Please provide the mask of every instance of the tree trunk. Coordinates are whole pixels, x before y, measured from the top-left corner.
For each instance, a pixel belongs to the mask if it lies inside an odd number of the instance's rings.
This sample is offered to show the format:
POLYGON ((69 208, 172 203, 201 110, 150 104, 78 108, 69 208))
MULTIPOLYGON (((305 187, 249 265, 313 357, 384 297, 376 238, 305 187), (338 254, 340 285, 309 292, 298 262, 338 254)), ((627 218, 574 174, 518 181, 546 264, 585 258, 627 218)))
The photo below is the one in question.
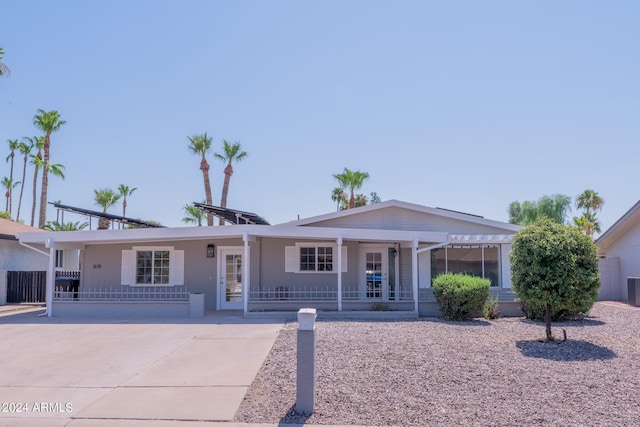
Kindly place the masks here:
POLYGON ((32 194, 33 198, 33 202, 31 212, 31 218, 30 225, 34 227, 35 214, 37 203, 37 185, 38 169, 40 169, 36 166, 34 171, 33 188, 33 192, 32 194))
POLYGON ((545 317, 546 329, 546 340, 549 341, 553 341, 553 337, 551 329, 551 304, 547 302, 546 307, 545 317))
MULTIPOLYGON (((226 205, 228 193, 230 178, 233 173, 233 170, 230 164, 228 164, 224 171, 225 176, 223 186, 221 200, 221 207, 226 209, 226 205)), ((224 225, 224 219, 220 218, 219 223, 220 226, 224 225)))
POLYGON ((101 230, 108 230, 111 224, 111 220, 107 218, 100 217, 98 223, 98 229, 101 230))
POLYGON ((24 185, 26 176, 27 159, 28 160, 27 156, 25 156, 24 159, 23 173, 22 177, 20 194, 19 197, 19 201, 16 216, 16 220, 19 221, 20 212, 21 208, 21 203, 23 196, 24 185))
MULTIPOLYGON (((209 167, 208 163, 203 156, 201 163, 200 169, 202 170, 205 190, 206 202, 208 205, 212 205, 212 197, 210 181, 209 174, 209 167)), ((213 214, 207 212, 207 226, 213 226, 213 214)))
POLYGON ((44 153, 43 164, 42 171, 43 169, 41 191, 39 218, 38 227, 43 229, 46 219, 47 200, 48 192, 48 168, 50 157, 50 136, 48 133, 45 135, 44 148, 44 153))

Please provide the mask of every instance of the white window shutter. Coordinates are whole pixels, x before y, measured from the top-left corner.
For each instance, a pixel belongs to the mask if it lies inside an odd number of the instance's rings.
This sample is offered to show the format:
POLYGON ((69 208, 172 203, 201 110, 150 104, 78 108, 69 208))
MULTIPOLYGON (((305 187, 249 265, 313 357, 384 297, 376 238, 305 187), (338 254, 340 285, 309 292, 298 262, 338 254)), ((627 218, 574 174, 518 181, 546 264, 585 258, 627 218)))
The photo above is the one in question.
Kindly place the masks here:
POLYGON ((298 262, 299 264, 298 248, 294 246, 285 246, 285 272, 298 272, 298 262))
POLYGON ((347 248, 346 246, 342 246, 342 252, 341 269, 342 271, 340 272, 347 272, 348 257, 347 254, 347 248))
POLYGON ((169 277, 169 284, 175 286, 184 286, 184 250, 175 250, 171 252, 169 277))
POLYGON ((136 253, 134 250, 122 250, 121 273, 121 284, 131 286, 135 284, 135 275, 136 253))

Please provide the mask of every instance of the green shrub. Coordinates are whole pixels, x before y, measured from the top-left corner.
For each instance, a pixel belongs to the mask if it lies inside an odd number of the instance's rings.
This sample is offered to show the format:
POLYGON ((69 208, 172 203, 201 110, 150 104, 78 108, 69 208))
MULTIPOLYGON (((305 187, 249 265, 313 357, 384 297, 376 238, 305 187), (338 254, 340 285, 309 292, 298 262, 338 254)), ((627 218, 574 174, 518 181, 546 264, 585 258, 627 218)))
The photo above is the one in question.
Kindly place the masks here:
POLYGON ((461 320, 468 318, 471 314, 482 313, 483 306, 489 295, 490 280, 467 275, 446 273, 438 276, 433 280, 433 287, 434 293, 444 317, 448 319, 461 320))
POLYGON ((498 295, 485 301, 483 308, 483 314, 484 318, 489 319, 496 319, 502 316, 498 301, 498 295))
POLYGON ((545 319, 547 340, 551 340, 551 321, 565 319, 587 313, 598 298, 599 284, 597 257, 597 248, 592 238, 581 233, 578 229, 553 223, 544 219, 517 232, 513 238, 510 256, 512 284, 513 290, 521 302, 522 308, 528 318, 539 320, 545 319))

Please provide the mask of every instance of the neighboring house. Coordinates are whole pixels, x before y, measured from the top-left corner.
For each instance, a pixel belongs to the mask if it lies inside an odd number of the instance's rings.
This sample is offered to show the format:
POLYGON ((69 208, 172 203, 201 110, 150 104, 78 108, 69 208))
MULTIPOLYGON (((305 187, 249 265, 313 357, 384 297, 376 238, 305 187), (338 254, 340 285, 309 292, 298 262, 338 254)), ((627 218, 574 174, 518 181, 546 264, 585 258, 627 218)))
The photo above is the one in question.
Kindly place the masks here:
MULTIPOLYGON (((44 271, 48 270, 49 264, 49 259, 48 254, 36 247, 31 247, 20 244, 17 236, 19 233, 30 232, 41 234, 42 233, 48 234, 44 230, 13 221, 0 218, 0 305, 6 303, 7 289, 7 271, 44 271)), ((55 252, 54 267, 58 270, 79 270, 79 250, 59 250, 55 252)))
POLYGON ((246 311, 274 311, 313 307, 323 310, 371 310, 374 303, 381 303, 390 309, 410 311, 424 315, 438 314, 430 284, 432 278, 447 271, 473 274, 491 279, 493 289, 503 300, 513 301, 510 280, 509 253, 511 249, 511 236, 521 227, 464 213, 392 200, 380 203, 277 225, 242 224, 223 226, 108 230, 44 233, 20 233, 22 243, 47 246, 51 252, 56 248, 79 248, 81 256, 80 302, 84 294, 107 295, 111 299, 140 294, 142 298, 181 290, 203 294, 207 310, 240 309, 246 311))
POLYGON ((640 200, 596 240, 599 251, 599 268, 601 284, 599 299, 604 300, 628 301, 628 295, 627 278, 632 277, 640 277, 640 200))

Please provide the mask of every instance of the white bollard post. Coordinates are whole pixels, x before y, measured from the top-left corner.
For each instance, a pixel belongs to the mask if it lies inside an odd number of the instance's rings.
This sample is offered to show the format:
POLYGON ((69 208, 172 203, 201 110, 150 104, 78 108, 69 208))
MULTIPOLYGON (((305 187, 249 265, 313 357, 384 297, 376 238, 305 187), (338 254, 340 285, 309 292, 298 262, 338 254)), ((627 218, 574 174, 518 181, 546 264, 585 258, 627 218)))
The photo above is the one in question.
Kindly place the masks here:
POLYGON ((298 313, 297 352, 296 411, 306 413, 313 413, 315 397, 315 331, 316 309, 310 308, 303 308, 298 311, 298 313))

